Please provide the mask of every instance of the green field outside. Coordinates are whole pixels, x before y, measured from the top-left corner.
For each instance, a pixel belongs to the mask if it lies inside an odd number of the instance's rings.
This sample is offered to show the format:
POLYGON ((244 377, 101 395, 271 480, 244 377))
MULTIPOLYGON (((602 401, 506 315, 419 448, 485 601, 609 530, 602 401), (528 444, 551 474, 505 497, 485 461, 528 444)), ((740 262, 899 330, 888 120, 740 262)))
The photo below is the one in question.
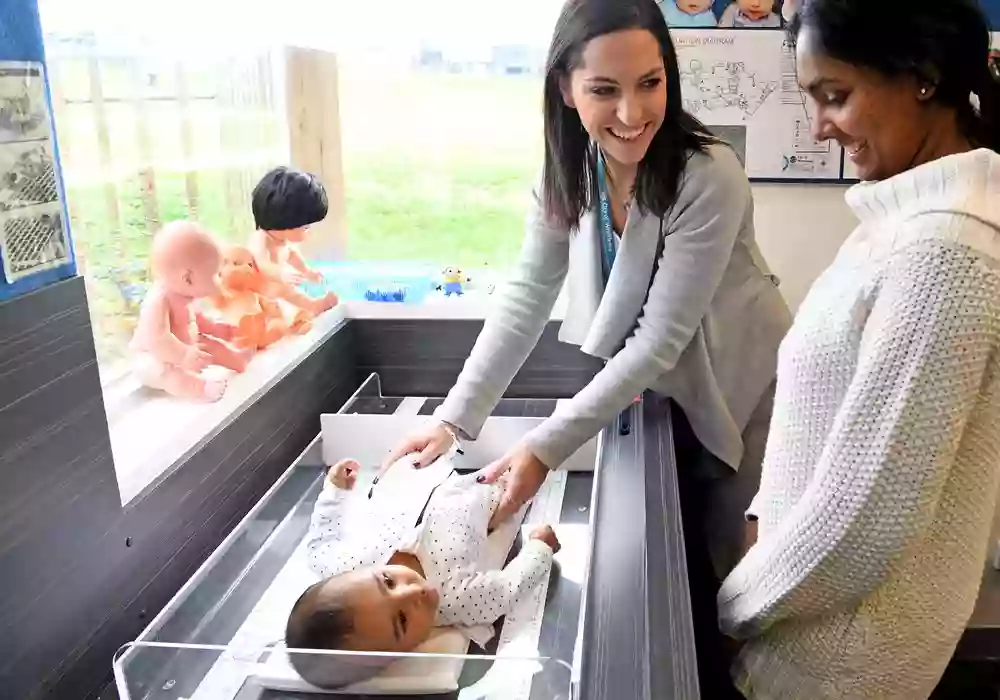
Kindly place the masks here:
MULTIPOLYGON (((358 260, 409 260, 505 270, 513 261, 519 248, 530 187, 540 165, 539 83, 533 78, 399 73, 346 69, 341 75, 341 119, 350 259, 358 260)), ((262 172, 277 161, 275 144, 283 124, 266 109, 222 110, 208 98, 194 103, 188 113, 196 146, 198 212, 188 211, 180 136, 180 111, 169 101, 145 105, 150 145, 144 155, 140 150, 134 106, 117 102, 108 112, 120 221, 118 229, 112 223, 101 173, 93 111, 88 104, 70 104, 56 114, 67 174, 67 185, 75 243, 87 280, 101 362, 106 366, 120 359, 133 327, 136 307, 128 298, 146 280, 145 265, 153 225, 145 217, 141 172, 152 155, 158 220, 196 216, 225 240, 240 241, 250 232, 248 192, 262 172)))

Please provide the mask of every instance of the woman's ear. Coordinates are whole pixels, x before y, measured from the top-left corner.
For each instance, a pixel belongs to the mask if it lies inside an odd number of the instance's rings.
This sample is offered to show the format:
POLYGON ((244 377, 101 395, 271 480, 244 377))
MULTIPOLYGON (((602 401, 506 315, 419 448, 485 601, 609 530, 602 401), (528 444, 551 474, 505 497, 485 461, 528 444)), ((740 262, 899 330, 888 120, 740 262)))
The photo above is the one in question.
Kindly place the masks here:
POLYGON ((573 97, 571 84, 569 76, 565 75, 559 78, 559 87, 564 104, 571 109, 576 109, 575 102, 573 97))

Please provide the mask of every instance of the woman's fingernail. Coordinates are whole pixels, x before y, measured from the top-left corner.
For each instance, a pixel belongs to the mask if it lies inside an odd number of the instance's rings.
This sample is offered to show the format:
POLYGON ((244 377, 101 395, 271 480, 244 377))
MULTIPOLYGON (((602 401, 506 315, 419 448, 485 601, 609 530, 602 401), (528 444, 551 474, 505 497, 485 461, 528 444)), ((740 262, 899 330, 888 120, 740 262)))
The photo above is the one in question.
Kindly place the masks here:
POLYGON ((375 476, 372 483, 374 485, 378 483, 379 479, 379 476, 375 476))
POLYGON ((477 483, 479 483, 481 484, 485 482, 485 476, 484 476, 481 475, 476 478, 477 483))

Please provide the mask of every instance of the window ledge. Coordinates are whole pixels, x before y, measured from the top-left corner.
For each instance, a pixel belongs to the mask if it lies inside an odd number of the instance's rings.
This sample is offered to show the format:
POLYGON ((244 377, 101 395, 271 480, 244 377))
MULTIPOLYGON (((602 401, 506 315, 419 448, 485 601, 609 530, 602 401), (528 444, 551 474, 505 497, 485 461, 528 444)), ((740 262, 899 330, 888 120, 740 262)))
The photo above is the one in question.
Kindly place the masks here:
POLYGON ((283 340, 255 357, 243 374, 229 376, 227 390, 222 399, 214 403, 198 403, 169 396, 143 387, 130 374, 104 388, 114 461, 122 504, 126 505, 169 474, 174 467, 217 435, 237 416, 290 372, 346 323, 344 311, 339 307, 318 317, 308 334, 283 340))
MULTIPOLYGON (((390 303, 359 301, 347 301, 342 303, 347 319, 436 319, 459 320, 483 320, 488 316, 497 298, 496 293, 489 295, 473 290, 462 296, 449 298, 434 294, 419 303, 390 303)), ((562 320, 565 315, 565 296, 561 294, 551 315, 552 320, 562 320)))
MULTIPOLYGON (((208 404, 179 399, 143 387, 129 373, 104 386, 104 395, 115 465, 122 504, 126 505, 169 474, 176 466, 211 440, 258 398, 269 390, 350 319, 429 319, 480 320, 486 318, 496 297, 475 291, 458 298, 430 297, 419 303, 388 303, 347 301, 317 319, 312 330, 305 335, 284 340, 254 358, 245 373, 230 376, 226 393, 219 402, 208 404)), ((564 297, 559 298, 552 319, 561 320, 564 316, 564 297)))

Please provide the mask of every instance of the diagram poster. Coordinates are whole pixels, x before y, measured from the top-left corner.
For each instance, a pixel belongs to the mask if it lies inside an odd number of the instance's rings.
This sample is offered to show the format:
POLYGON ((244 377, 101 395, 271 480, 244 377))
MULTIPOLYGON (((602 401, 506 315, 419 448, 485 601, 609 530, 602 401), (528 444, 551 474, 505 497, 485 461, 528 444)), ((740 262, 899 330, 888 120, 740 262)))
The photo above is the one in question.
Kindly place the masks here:
POLYGON ((793 53, 783 31, 704 30, 688 29, 672 31, 678 54, 684 104, 687 111, 742 149, 748 176, 760 180, 837 180, 841 178, 842 150, 834 142, 817 142, 811 137, 810 116, 805 95, 798 87, 793 53))

